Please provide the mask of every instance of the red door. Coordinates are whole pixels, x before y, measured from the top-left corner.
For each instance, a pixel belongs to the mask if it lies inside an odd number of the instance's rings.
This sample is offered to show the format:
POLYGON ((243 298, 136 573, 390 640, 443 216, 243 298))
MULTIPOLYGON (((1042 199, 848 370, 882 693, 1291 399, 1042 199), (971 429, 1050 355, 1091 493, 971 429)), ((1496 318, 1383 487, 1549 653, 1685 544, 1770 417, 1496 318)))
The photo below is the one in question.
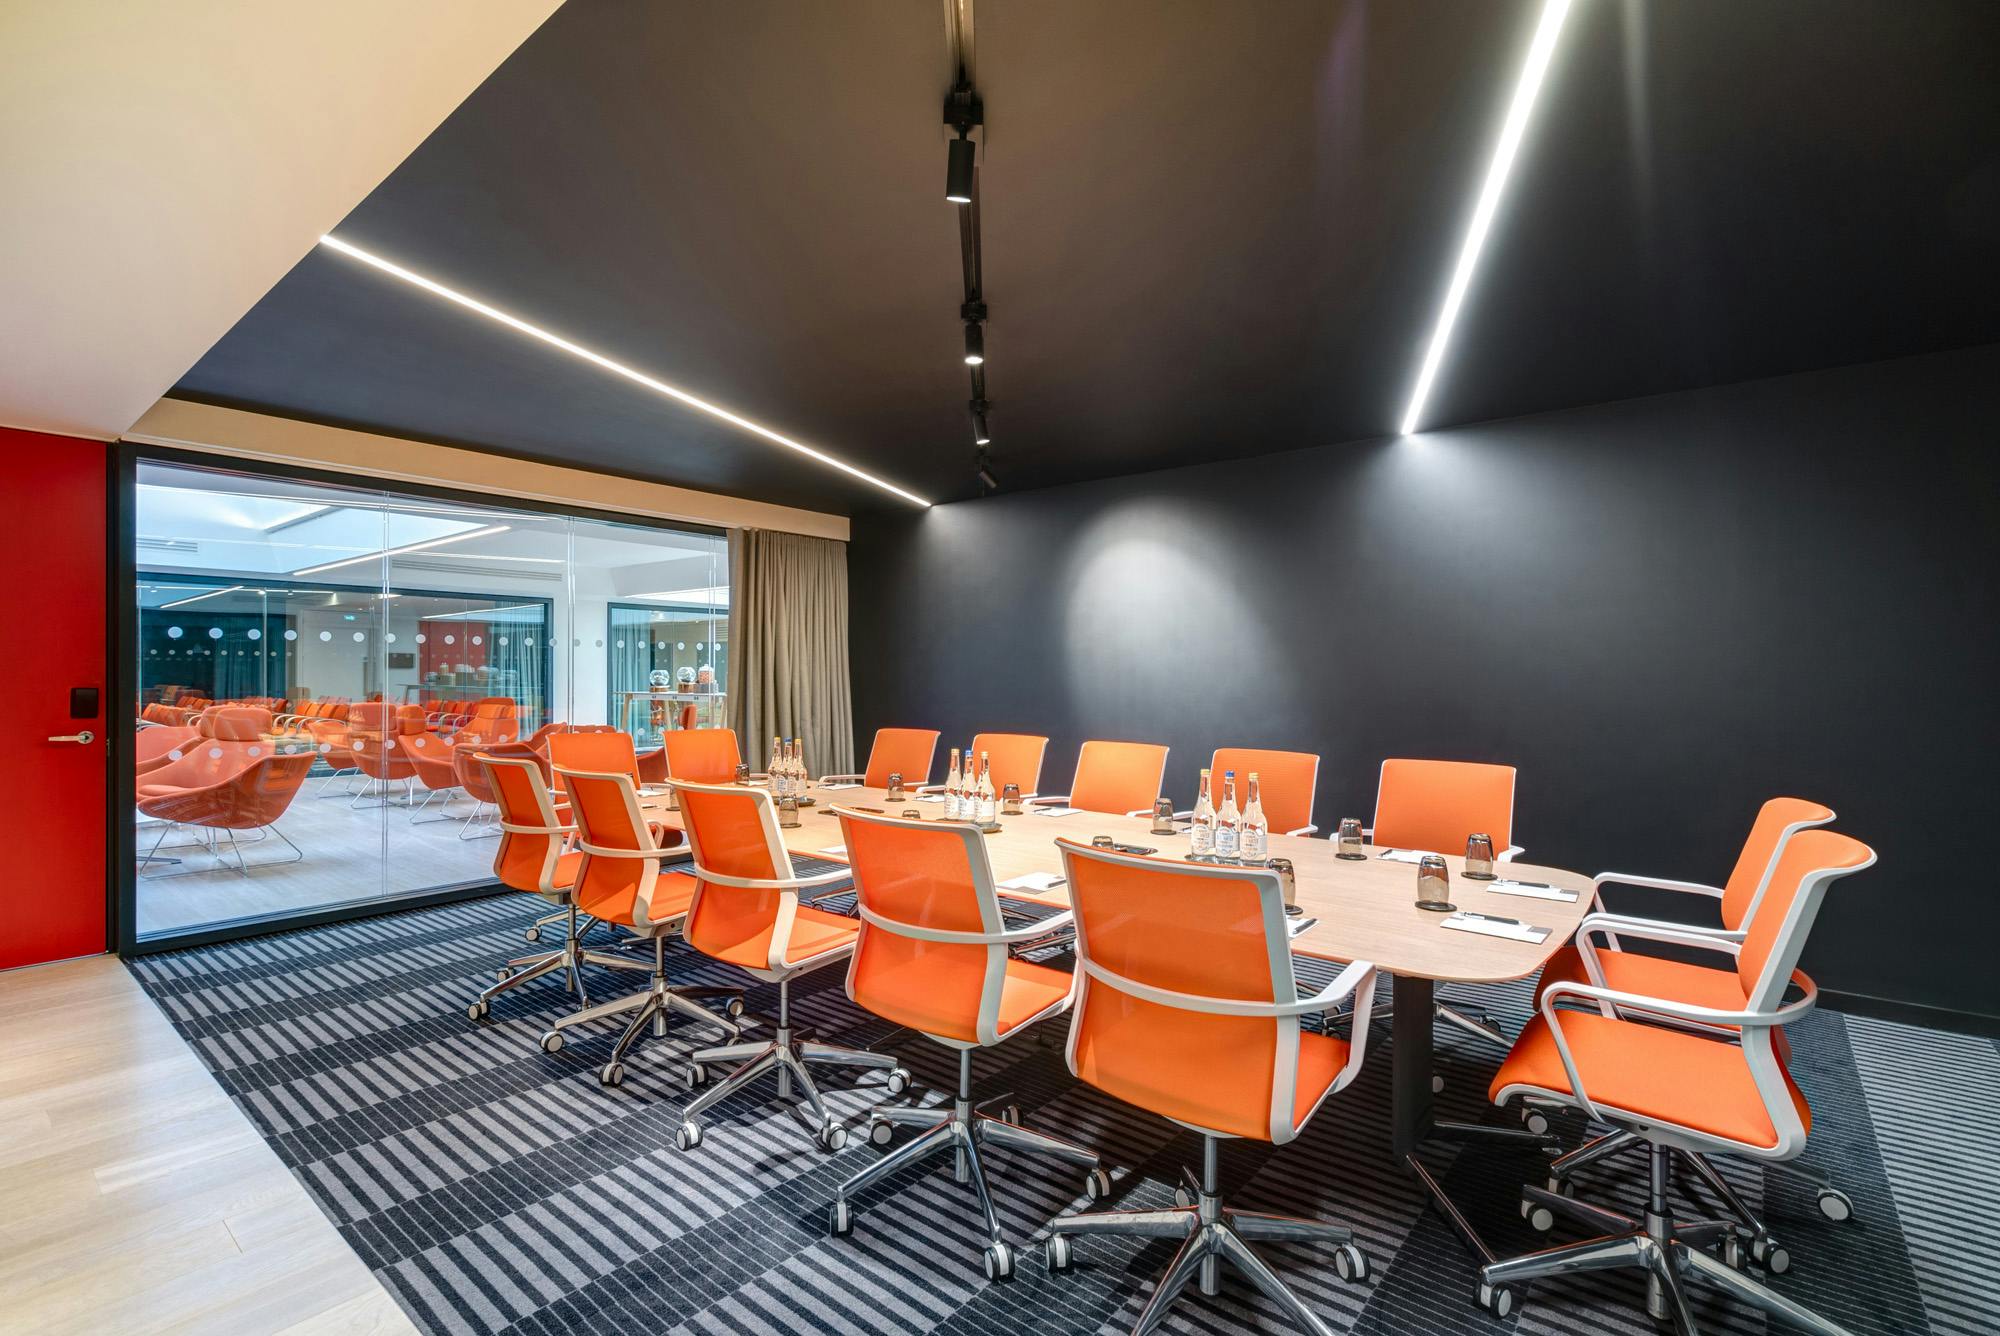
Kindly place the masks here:
POLYGON ((0 581, 0 622, 12 644, 0 650, 0 764, 17 863, 0 884, 0 969, 96 953, 106 948, 106 736, 110 720, 128 715, 106 699, 106 521, 108 446, 99 442, 0 428, 0 498, 16 538, 8 554, 9 571, 0 581))

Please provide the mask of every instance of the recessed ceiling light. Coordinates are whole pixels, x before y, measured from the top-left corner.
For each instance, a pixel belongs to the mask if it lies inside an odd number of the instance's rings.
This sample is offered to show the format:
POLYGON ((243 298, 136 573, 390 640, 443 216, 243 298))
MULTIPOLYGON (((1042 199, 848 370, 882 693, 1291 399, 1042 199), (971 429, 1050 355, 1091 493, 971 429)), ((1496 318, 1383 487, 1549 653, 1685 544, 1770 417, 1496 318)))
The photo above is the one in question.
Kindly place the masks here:
POLYGON ((1546 0, 1489 166, 1410 400, 1399 428, 1405 436, 1416 431, 1498 206, 1570 7, 1570 0, 1546 0))
POLYGON ((803 444, 648 375, 328 234, 321 237, 319 243, 408 283, 658 393, 717 418, 924 508, 933 503, 824 452, 803 444))
POLYGON ((507 531, 510 526, 494 525, 424 541, 376 551, 349 558, 298 569, 290 573, 296 576, 310 575, 362 562, 383 559, 507 531))

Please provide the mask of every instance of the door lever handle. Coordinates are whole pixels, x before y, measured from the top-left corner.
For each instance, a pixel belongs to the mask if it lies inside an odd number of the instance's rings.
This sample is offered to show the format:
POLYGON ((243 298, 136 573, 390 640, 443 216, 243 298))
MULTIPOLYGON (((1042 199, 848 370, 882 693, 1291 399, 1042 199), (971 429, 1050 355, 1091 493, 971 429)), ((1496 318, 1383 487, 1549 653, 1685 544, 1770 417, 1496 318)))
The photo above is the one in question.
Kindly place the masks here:
POLYGON ((95 741, 95 734, 89 730, 69 735, 50 736, 47 740, 53 743, 63 742, 87 745, 95 741))

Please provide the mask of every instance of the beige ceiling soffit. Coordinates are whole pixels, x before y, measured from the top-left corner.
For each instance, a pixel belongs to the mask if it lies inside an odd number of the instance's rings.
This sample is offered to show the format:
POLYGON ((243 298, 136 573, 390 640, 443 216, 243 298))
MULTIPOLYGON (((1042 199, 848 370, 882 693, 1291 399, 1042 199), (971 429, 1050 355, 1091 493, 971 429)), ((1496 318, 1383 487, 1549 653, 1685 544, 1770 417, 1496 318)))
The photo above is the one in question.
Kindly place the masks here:
POLYGON ((571 468, 175 399, 160 399, 122 438, 129 441, 393 481, 412 482, 598 510, 723 527, 767 529, 848 541, 851 527, 846 517, 571 468))
POLYGON ((108 440, 121 434, 402 161, 556 9, 561 0, 344 0, 334 4, 261 4, 230 0, 63 0, 59 3, 0 3, 0 177, 7 201, 0 221, 0 424, 108 440))

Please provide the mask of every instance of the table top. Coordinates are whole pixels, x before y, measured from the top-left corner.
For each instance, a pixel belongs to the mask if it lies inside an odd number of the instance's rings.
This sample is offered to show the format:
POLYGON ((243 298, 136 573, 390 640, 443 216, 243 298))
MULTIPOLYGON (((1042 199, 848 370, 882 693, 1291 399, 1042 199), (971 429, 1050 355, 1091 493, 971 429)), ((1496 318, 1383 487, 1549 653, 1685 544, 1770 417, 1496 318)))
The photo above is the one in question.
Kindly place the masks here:
MULTIPOLYGON (((1519 978, 1534 972, 1568 941, 1590 907, 1590 879, 1567 870, 1517 862, 1500 865, 1504 876, 1580 892, 1574 903, 1502 894, 1463 876, 1464 858, 1448 854, 1451 902, 1463 910, 1516 919, 1553 930, 1540 945, 1441 927, 1445 914, 1415 908, 1417 866, 1380 858, 1381 850, 1368 845, 1365 861, 1341 861, 1332 839, 1273 835, 1270 856, 1294 862, 1297 906, 1317 922, 1292 939, 1295 952, 1336 960, 1366 960, 1391 973, 1444 981, 1491 982, 1519 978)), ((1093 836, 1110 835, 1122 843, 1156 848, 1160 857, 1185 861, 1186 834, 1152 835, 1150 818, 1079 812, 1066 816, 1004 816, 986 844, 996 880, 1003 881, 1029 873, 1063 871, 1057 837, 1088 845, 1093 836)), ((830 812, 838 805, 902 813, 913 809, 938 820, 944 806, 911 800, 888 803, 882 788, 813 788, 816 805, 802 809, 800 826, 780 832, 792 855, 840 860, 841 824, 830 812)), ((1019 898, 1067 907, 1065 887, 1045 892, 1006 892, 1019 898)), ((647 795, 641 805, 658 812, 665 798, 647 795)))

